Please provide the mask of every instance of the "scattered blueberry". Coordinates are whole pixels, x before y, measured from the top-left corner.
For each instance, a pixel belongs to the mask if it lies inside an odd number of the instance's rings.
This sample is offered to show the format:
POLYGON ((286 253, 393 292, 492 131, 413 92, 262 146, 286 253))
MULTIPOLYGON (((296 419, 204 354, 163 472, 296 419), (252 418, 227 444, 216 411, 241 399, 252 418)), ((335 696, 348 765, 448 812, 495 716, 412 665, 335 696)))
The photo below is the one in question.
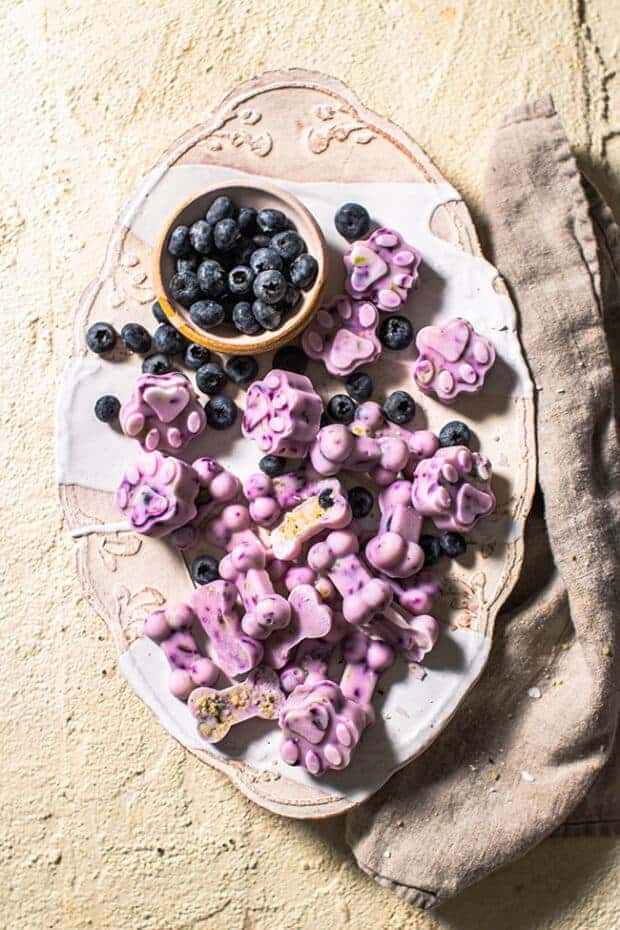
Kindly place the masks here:
POLYGON ((230 198, 224 194, 215 198, 206 213, 206 220, 209 224, 213 225, 222 219, 234 216, 234 206, 230 198))
POLYGON ((205 220, 199 220, 191 226, 189 233, 189 239, 194 250, 202 255, 208 255, 213 246, 213 227, 205 220))
POLYGON ((191 577, 197 585, 204 585, 216 580, 219 578, 219 565, 218 560, 211 556, 207 555, 201 555, 194 558, 191 563, 190 568, 191 577))
POLYGON ((288 460, 280 456, 274 455, 266 455, 260 459, 259 464, 260 470, 269 477, 276 477, 286 472, 289 467, 288 460))
POLYGON ((294 260, 290 267, 290 279, 292 284, 304 290, 309 289, 315 282, 318 272, 318 263, 314 256, 307 253, 303 253, 294 260))
POLYGON ((149 374, 161 375, 169 373, 172 369, 172 365, 168 357, 165 355, 158 353, 145 358, 142 364, 142 373, 149 374))
POLYGON ((256 249, 262 248, 270 246, 271 236, 263 233, 256 233, 252 238, 253 243, 256 249))
POLYGON ((151 349, 151 337, 148 331, 141 324, 133 323, 128 323, 123 326, 120 333, 122 341, 128 350, 140 354, 146 354, 151 349))
POLYGON ((438 435, 439 441, 441 447, 460 446, 460 445, 469 447, 471 440, 471 432, 465 423, 458 421, 450 421, 444 425, 438 435))
POLYGON ((239 229, 246 235, 251 235, 255 232, 257 213, 253 207, 246 207, 248 206, 239 208, 237 219, 239 229))
POLYGON ((328 414, 333 421, 341 423, 349 423, 353 421, 356 407, 351 398, 345 394, 339 394, 333 396, 329 401, 327 407, 328 414))
POLYGON ((201 300, 192 304, 189 311, 192 322, 201 329, 208 330, 220 325, 225 320, 225 311, 221 302, 210 300, 201 300))
POLYGON ((424 552, 425 559, 424 563, 425 567, 429 567, 435 564, 439 559, 442 553, 440 542, 438 537, 427 534, 422 534, 419 539, 419 544, 424 552))
POLYGON ((273 234, 287 228, 288 224, 288 220, 283 212, 277 209, 267 208, 259 211, 257 215, 257 224, 260 230, 264 233, 273 234))
POLYGON ((199 264, 202 260, 202 256, 195 252, 194 252, 187 256, 178 258, 176 259, 176 271, 179 273, 183 273, 188 271, 192 272, 196 272, 199 264))
POLYGON ((250 267, 244 266, 236 266, 229 272, 228 279, 228 290, 233 295, 247 295, 252 289, 252 285, 254 278, 254 273, 250 267))
POLYGON ((348 394, 357 402, 363 402, 367 400, 371 397, 373 390, 373 382, 371 376, 362 371, 358 371, 349 375, 345 382, 345 386, 348 394))
POLYGON ((172 231, 169 239, 168 248, 169 253, 177 257, 186 255, 190 252, 191 246, 189 235, 189 228, 184 225, 180 225, 172 231))
POLYGON ((275 330, 279 327, 282 321, 283 312, 260 299, 256 299, 252 304, 252 312, 256 320, 264 329, 275 330))
POLYGON ((117 397, 110 395, 104 395, 97 399, 94 410, 95 416, 102 422, 109 423, 117 419, 120 411, 120 402, 117 397))
POLYGON ((258 273, 253 283, 253 289, 255 297, 270 305, 274 305, 280 302, 284 297, 286 292, 287 286, 286 280, 280 271, 271 269, 258 273))
POLYGON ((446 532, 439 537, 439 542, 442 550, 449 558, 457 558, 464 554, 466 550, 466 540, 459 532, 446 532))
POLYGON ((255 358, 250 355, 236 355, 228 358, 225 364, 225 369, 226 373, 232 382, 236 384, 244 384, 248 383, 254 379, 258 372, 258 364, 255 358))
POLYGON ((319 495, 318 500, 319 506, 324 510, 330 509, 334 505, 333 490, 328 488, 323 490, 319 495))
POLYGON ((346 203, 337 210, 334 220, 338 233, 351 242, 355 240, 364 238, 368 232, 370 227, 370 218, 368 212, 362 205, 355 203, 346 203))
POLYGON ((205 297, 217 297, 222 295, 226 289, 226 275, 224 270, 218 261, 211 259, 207 259, 200 264, 197 273, 197 278, 199 287, 205 297))
POLYGON ((183 353, 187 344, 187 340, 175 327, 168 323, 158 326, 153 336, 153 344, 155 349, 160 353, 171 356, 183 353))
POLYGON ((416 410, 415 402, 409 393, 399 390, 389 395, 385 401, 383 407, 383 411, 388 420, 398 425, 404 425, 410 422, 414 418, 416 410))
POLYGON ((234 305, 232 313, 232 320, 233 324, 237 330, 246 335, 255 335, 261 331, 261 326, 253 315, 251 303, 245 301, 240 301, 234 305))
POLYGON ((266 247, 264 248, 258 248, 252 255, 250 259, 250 264, 253 271, 257 274, 269 270, 281 270, 283 266, 283 262, 281 256, 273 249, 266 247))
POLYGON ((117 335, 115 330, 112 325, 106 322, 96 322, 91 325, 86 334, 86 342, 89 349, 97 354, 102 354, 111 351, 114 347, 116 343, 117 335))
POLYGON ((374 498, 371 492, 363 486, 355 486, 348 491, 348 498, 353 517, 357 519, 365 517, 371 512, 374 502, 374 498))
POLYGON ((309 360, 304 350, 300 347, 293 345, 288 345, 280 348, 276 351, 273 357, 272 364, 272 368, 304 374, 307 368, 309 360))
POLYGON ((210 395, 215 395, 223 390, 227 382, 227 377, 221 366, 215 362, 208 362, 200 367, 196 373, 196 385, 201 392, 210 395))
POLYGON ((271 248, 277 252, 285 262, 291 262, 306 250, 306 246, 304 241, 299 234, 292 230, 285 230, 274 235, 271 241, 271 248))
MULTIPOLYGON (((187 308, 201 296, 201 287, 199 283, 199 278, 196 273, 189 271, 174 274, 170 280, 169 285, 170 293, 174 300, 187 308)), ((198 275, 200 272, 201 264, 198 270, 198 275)))
POLYGON ((212 396, 205 406, 206 419, 209 426, 217 430, 223 430, 232 426, 237 418, 238 410, 233 400, 223 395, 212 396))
POLYGON ((209 350, 205 347, 196 343, 190 343, 185 350, 183 358, 183 365, 191 370, 197 370, 209 361, 211 354, 209 350))
POLYGON ((157 322, 162 323, 167 323, 168 319, 161 306, 158 300, 153 302, 151 309, 153 315, 157 322))
POLYGON ((411 322, 404 316, 391 314, 384 319, 380 325, 378 331, 378 335, 381 342, 386 348, 393 350, 402 350, 408 347, 414 339, 414 332, 411 322))
POLYGON ((228 252, 232 250, 238 242, 240 235, 239 227, 235 219, 229 218, 224 218, 216 223, 213 229, 213 241, 217 250, 224 252, 228 252))

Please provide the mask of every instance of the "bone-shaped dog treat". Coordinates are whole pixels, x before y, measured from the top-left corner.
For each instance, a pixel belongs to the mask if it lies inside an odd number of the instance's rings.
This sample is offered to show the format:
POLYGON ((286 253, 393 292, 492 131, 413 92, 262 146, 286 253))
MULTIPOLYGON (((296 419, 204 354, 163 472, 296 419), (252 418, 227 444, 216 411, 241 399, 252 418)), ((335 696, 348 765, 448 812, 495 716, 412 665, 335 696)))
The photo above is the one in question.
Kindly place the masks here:
POLYGON ((243 602, 246 612, 242 620, 242 629, 248 635, 257 639, 264 639, 275 630, 281 629, 287 626, 290 620, 290 607, 286 599, 274 591, 273 584, 266 570, 267 552, 256 536, 250 534, 240 542, 220 561, 219 571, 222 578, 235 584, 243 602))
POLYGON ((270 545, 275 558, 291 561, 301 554, 302 545, 325 529, 342 529, 351 522, 352 514, 348 499, 343 493, 340 482, 335 479, 328 479, 317 483, 314 493, 285 514, 280 524, 270 532, 270 545))
POLYGON ((487 373, 496 360, 494 346, 485 338, 477 334, 467 319, 455 318, 440 326, 428 326, 419 330, 415 341, 420 354, 414 367, 413 376, 418 387, 427 394, 435 393, 440 401, 450 404, 460 392, 477 392, 481 390, 487 373))
POLYGON ((392 665, 395 657, 393 649, 386 643, 371 639, 359 630, 355 630, 345 640, 343 646, 343 655, 346 663, 340 683, 344 697, 360 705, 366 714, 368 724, 374 721, 374 712, 371 701, 380 675, 392 665))
POLYGON ((325 540, 312 546, 308 553, 307 560, 309 566, 319 574, 327 574, 343 598, 342 611, 345 618, 349 623, 358 624, 366 622, 391 603, 393 595, 387 583, 380 579, 373 577, 358 556, 359 542, 357 538, 351 531, 341 530, 330 533, 325 540))
POLYGON ((313 471, 309 465, 299 470, 272 478, 260 472, 250 475, 243 484, 243 493, 249 503, 249 512, 253 521, 261 526, 268 527, 277 522, 283 512, 295 507, 308 497, 314 494, 319 482, 325 479, 313 471))
POLYGON ((143 630, 145 635, 160 645, 172 670, 169 680, 169 689, 174 696, 185 701, 194 688, 199 686, 214 685, 219 675, 220 669, 208 658, 201 654, 192 633, 192 627, 197 617, 187 604, 181 604, 173 608, 153 611, 145 620, 143 630))
POLYGON ((439 626, 435 618, 429 615, 416 616, 406 628, 397 625, 385 616, 378 615, 364 627, 365 632, 381 639, 387 643, 403 656, 406 661, 412 663, 419 663, 435 644, 439 631, 439 626))
POLYGON ((388 436, 375 438, 365 435, 358 436, 343 424, 332 424, 321 429, 310 449, 310 461, 312 466, 321 476, 333 476, 342 470, 358 472, 367 472, 379 485, 386 486, 396 479, 397 475, 409 463, 410 453, 407 444, 400 438, 388 436))
POLYGON ((381 406, 371 400, 357 406, 354 419, 349 428, 355 435, 376 438, 384 438, 388 437, 401 439, 407 444, 410 455, 406 468, 412 471, 420 460, 431 457, 439 447, 438 437, 432 432, 428 430, 411 430, 391 422, 384 416, 381 406))
POLYGON ((272 721, 277 718, 284 701, 277 674, 273 670, 263 666, 260 666, 249 674, 245 681, 222 690, 216 690, 210 687, 198 688, 191 693, 188 703, 191 712, 198 719, 198 732, 207 742, 214 743, 221 741, 227 734, 231 727, 249 719, 256 717, 272 721))
POLYGON ((320 307, 311 323, 302 336, 302 346, 309 357, 322 360, 330 373, 341 377, 350 373, 362 364, 370 364, 381 354, 381 344, 376 334, 379 317, 378 310, 372 302, 363 300, 354 300, 347 295, 341 295, 326 305, 320 307))
POLYGON ((487 457, 462 446, 440 448, 431 459, 422 460, 416 468, 412 488, 412 503, 419 513, 432 519, 438 530, 470 531, 480 518, 491 513, 495 507, 495 497, 490 487, 491 465, 487 457))
POLYGON ((156 450, 174 453, 186 446, 190 441, 205 430, 206 416, 188 378, 180 372, 171 372, 163 375, 144 374, 137 378, 130 399, 121 407, 119 418, 121 428, 126 435, 138 439, 145 449, 150 452, 156 450))
POLYGON ((391 577, 406 578, 418 572, 424 564, 424 552, 418 543, 423 520, 411 503, 411 481, 400 480, 393 483, 379 495, 379 504, 381 511, 381 519, 378 533, 367 544, 365 550, 366 558, 373 567, 391 577))
POLYGON ((127 519, 133 530, 145 535, 160 537, 177 531, 195 517, 197 512, 195 502, 199 486, 197 474, 192 467, 171 456, 165 456, 158 452, 142 453, 134 463, 127 467, 115 495, 116 506, 127 519))
POLYGON ((410 614, 416 615, 428 614, 431 610, 435 598, 441 591, 442 586, 439 577, 427 570, 420 572, 411 579, 397 581, 387 576, 383 576, 393 591, 396 602, 410 614))
POLYGON ((245 634, 242 629, 237 606, 237 588, 229 581, 217 580, 195 589, 191 597, 191 604, 209 640, 218 665, 224 673, 232 677, 244 674, 258 665, 263 659, 263 645, 257 640, 245 634))
POLYGON ((398 309, 406 299, 417 278, 420 259, 420 255, 415 248, 407 244, 395 229, 381 228, 374 231, 368 239, 354 242, 345 252, 344 261, 347 272, 347 290, 354 297, 372 300, 383 311, 391 312, 398 309))
POLYGON ((196 501, 197 511, 195 517, 172 534, 171 541, 180 549, 190 548, 198 542, 200 531, 206 519, 218 505, 232 501, 241 492, 241 482, 233 473, 224 468, 214 459, 207 457, 202 457, 192 462, 192 467, 197 476, 199 487, 196 501))
POLYGON ((291 619, 288 628, 274 632, 266 641, 264 649, 265 663, 276 669, 282 668, 287 662, 293 649, 303 640, 314 640, 328 635, 332 627, 333 611, 321 599, 315 588, 310 585, 302 585, 295 588, 289 596, 288 600, 291 610, 291 619))
POLYGON ((325 576, 319 575, 307 565, 294 565, 289 568, 284 577, 285 588, 291 593, 298 585, 308 584, 314 586, 322 600, 328 602, 333 601, 337 595, 336 589, 330 579, 325 576))
POLYGON ((207 542, 220 549, 227 551, 246 538, 255 538, 252 528, 252 521, 247 507, 239 504, 232 504, 224 507, 219 515, 208 522, 205 528, 205 535, 207 542))
POLYGON ((244 436, 255 440, 262 452, 292 458, 302 458, 307 452, 308 446, 317 433, 323 408, 322 400, 314 390, 312 382, 304 375, 273 368, 262 381, 255 381, 247 391, 244 417, 242 423, 242 431, 244 436))

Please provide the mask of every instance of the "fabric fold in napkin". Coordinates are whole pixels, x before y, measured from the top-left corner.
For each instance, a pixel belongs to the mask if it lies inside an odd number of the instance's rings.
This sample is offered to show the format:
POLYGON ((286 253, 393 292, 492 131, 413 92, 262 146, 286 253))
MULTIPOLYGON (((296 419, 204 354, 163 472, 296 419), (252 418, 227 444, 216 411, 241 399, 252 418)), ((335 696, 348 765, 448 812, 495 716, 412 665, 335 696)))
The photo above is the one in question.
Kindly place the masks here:
POLYGON ((620 449, 618 445, 620 398, 620 237, 612 215, 593 186, 581 175, 549 95, 504 117, 493 143, 485 185, 485 205, 495 263, 506 280, 519 311, 523 346, 537 390, 538 489, 525 532, 525 559, 519 581, 496 623, 491 658, 482 678, 433 747, 399 773, 373 798, 347 816, 347 838, 361 869, 414 905, 429 909, 522 854, 551 833, 620 833, 620 758, 615 741, 618 716, 618 627, 620 620, 620 449))

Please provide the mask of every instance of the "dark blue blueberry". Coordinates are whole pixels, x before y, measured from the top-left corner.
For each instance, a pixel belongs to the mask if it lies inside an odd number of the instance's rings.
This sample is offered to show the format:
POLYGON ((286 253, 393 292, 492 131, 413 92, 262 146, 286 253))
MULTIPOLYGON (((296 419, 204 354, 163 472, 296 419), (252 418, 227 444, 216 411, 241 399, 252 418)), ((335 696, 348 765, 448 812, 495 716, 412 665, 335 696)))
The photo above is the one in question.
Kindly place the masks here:
POLYGON ((302 348, 294 345, 288 345, 280 348, 276 351, 273 357, 272 364, 272 368, 304 374, 308 365, 308 357, 302 348))
POLYGON ((143 355, 150 351, 151 345, 151 336, 143 325, 135 323, 126 323, 121 330, 121 338, 123 342, 128 350, 143 355))
POLYGON ((240 232, 236 220, 228 217, 217 222, 213 229, 213 241, 215 248, 222 252, 230 252, 236 245, 240 237, 240 232))
POLYGON ((324 490, 319 494, 318 501, 320 507, 324 510, 329 509, 334 506, 335 501, 333 495, 333 490, 328 488, 324 490))
POLYGON ((334 421, 340 423, 349 423, 353 421, 356 408, 354 403, 348 395, 343 394, 339 394, 333 396, 329 401, 327 407, 327 411, 330 418, 334 421))
POLYGON ((283 261, 279 254, 271 248, 260 248, 254 251, 250 258, 250 265, 253 271, 257 274, 269 270, 281 270, 283 266, 283 261))
POLYGON ((367 400, 371 397, 373 390, 373 382, 371 377, 366 373, 362 371, 358 371, 349 375, 346 380, 345 384, 347 392, 356 402, 363 402, 367 400))
POLYGON ((383 405, 383 411, 388 420, 398 425, 404 425, 410 422, 414 418, 416 410, 416 405, 411 395, 404 391, 400 390, 394 392, 388 396, 383 405))
POLYGON ((142 373, 149 374, 161 375, 169 373, 172 369, 172 365, 170 359, 165 355, 158 353, 145 358, 142 364, 142 373))
POLYGON ((253 290, 255 297, 270 305, 274 305, 278 303, 284 298, 287 287, 287 283, 282 273, 273 269, 260 272, 256 277, 253 283, 253 290))
POLYGON ((299 234, 292 230, 285 230, 274 235, 271 241, 271 246, 282 258, 286 262, 291 262, 306 250, 306 246, 304 241, 299 234))
POLYGON ((252 289, 252 285, 254 278, 254 273, 250 267, 238 265, 231 270, 228 275, 228 290, 233 295, 244 295, 249 293, 252 289))
POLYGON ((275 455, 266 455, 259 460, 259 467, 262 472, 270 477, 276 477, 286 472, 289 468, 289 461, 285 458, 275 455))
POLYGON ((438 537, 427 534, 422 534, 419 539, 419 546, 423 549, 425 558, 424 563, 425 567, 430 567, 438 561, 442 553, 440 542, 438 537))
POLYGON ((186 307, 190 306, 193 303, 201 296, 201 288, 199 284, 199 280, 196 273, 189 271, 174 274, 170 280, 169 285, 170 293, 174 300, 186 307))
POLYGON ((465 423, 458 421, 450 421, 444 425, 438 435, 440 447, 463 446, 469 447, 471 442, 471 432, 465 423))
POLYGON ((381 342, 386 348, 397 351, 405 349, 410 345, 414 337, 414 332, 411 322, 404 316, 391 314, 384 319, 380 325, 378 331, 378 335, 381 342))
POLYGON ((247 206, 239 208, 237 220, 241 232, 248 236, 253 235, 256 229, 256 225, 257 211, 252 207, 247 206))
POLYGON ((355 203, 346 203, 337 210, 334 220, 338 233, 351 242, 358 239, 364 238, 368 232, 370 227, 370 218, 368 212, 362 205, 355 203))
POLYGON ((247 384, 255 378, 258 372, 258 364, 255 358, 250 355, 238 355, 229 357, 225 364, 225 369, 226 373, 232 382, 236 384, 247 384))
POLYGON ((111 351, 114 347, 116 343, 117 335, 115 330, 112 325, 106 322, 96 322, 91 325, 86 334, 86 342, 89 349, 97 354, 102 354, 111 351))
POLYGON ((271 239, 272 237, 266 234, 262 233, 257 233, 252 237, 252 241, 256 249, 268 247, 270 246, 271 239))
POLYGON ((289 273, 291 283, 302 290, 308 290, 314 283, 318 273, 318 264, 316 259, 311 255, 307 253, 303 253, 296 258, 291 265, 289 273))
POLYGON ((205 220, 198 220, 190 227, 189 234, 189 239, 194 250, 202 255, 208 255, 213 247, 213 227, 205 220))
POLYGON ((442 550, 449 558, 457 558, 465 553, 467 544, 465 539, 459 532, 446 532, 439 537, 439 542, 442 550))
POLYGON ((192 272, 196 272, 199 265, 203 258, 194 251, 190 255, 176 259, 176 271, 179 273, 183 273, 188 271, 192 272))
POLYGON ((364 518, 371 512, 374 502, 374 498, 371 492, 363 486, 355 486, 348 491, 348 498, 353 517, 357 519, 364 518))
POLYGON ((211 398, 205 406, 206 417, 208 426, 217 430, 223 430, 232 426, 237 418, 238 410, 233 400, 223 395, 218 395, 211 398))
POLYGON ((206 259, 200 265, 197 272, 198 285, 205 297, 217 297, 222 295, 226 289, 227 280, 226 273, 218 261, 211 259, 206 259))
POLYGON ((192 322, 201 329, 208 330, 220 325, 225 320, 225 311, 222 303, 212 300, 201 300, 192 304, 189 311, 192 322))
POLYGON ((235 265, 250 266, 250 262, 251 256, 256 249, 254 243, 249 239, 241 237, 231 255, 232 260, 234 261, 235 265))
POLYGON ((208 362, 200 367, 196 373, 196 385, 201 392, 210 395, 214 395, 223 390, 227 382, 227 377, 223 369, 218 363, 212 362, 208 362))
POLYGON ((168 323, 159 325, 153 335, 153 345, 157 352, 170 356, 172 356, 183 353, 187 344, 187 340, 175 327, 168 323))
POLYGON ((178 225, 172 232, 169 237, 168 248, 169 253, 177 257, 183 256, 189 254, 191 247, 189 236, 189 228, 184 225, 178 225))
POLYGON ((104 395, 97 399, 94 410, 95 416, 102 422, 109 423, 115 421, 118 417, 120 409, 120 402, 117 397, 110 395, 104 395))
POLYGON ((301 299, 301 292, 291 284, 288 284, 282 303, 286 310, 292 310, 296 308, 301 299))
POLYGON ((158 300, 153 302, 151 309, 152 313, 157 322, 162 323, 168 322, 168 319, 161 306, 158 300))
POLYGON ((234 206, 230 198, 225 195, 220 195, 214 199, 207 211, 206 216, 206 220, 210 225, 214 225, 219 221, 225 218, 233 217, 234 213, 234 206))
POLYGON ((261 326, 253 315, 251 303, 245 301, 240 301, 234 305, 232 313, 232 320, 233 324, 237 330, 246 335, 255 335, 261 331, 261 326))
POLYGON ((190 343, 185 350, 183 358, 183 365, 191 370, 197 370, 209 361, 211 354, 209 350, 205 347, 196 343, 190 343))
POLYGON ((218 560, 211 556, 206 554, 195 557, 190 564, 190 570, 191 576, 194 582, 199 585, 204 585, 219 579, 219 564, 218 560))
POLYGON ((252 304, 252 313, 259 324, 265 329, 272 331, 278 329, 282 322, 282 311, 260 299, 256 299, 252 304))
POLYGON ((266 208, 258 212, 257 217, 257 225, 262 232, 272 235, 277 232, 286 229, 288 225, 288 221, 284 213, 278 209, 266 208))

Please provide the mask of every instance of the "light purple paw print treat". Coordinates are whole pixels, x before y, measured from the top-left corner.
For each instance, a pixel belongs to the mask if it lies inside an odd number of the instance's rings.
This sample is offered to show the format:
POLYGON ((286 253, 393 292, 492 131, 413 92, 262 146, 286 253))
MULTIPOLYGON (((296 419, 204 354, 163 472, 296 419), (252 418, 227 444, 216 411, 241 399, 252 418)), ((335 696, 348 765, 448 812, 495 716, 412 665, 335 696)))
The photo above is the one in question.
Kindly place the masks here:
POLYGON ((260 666, 249 674, 245 681, 219 691, 209 687, 197 688, 190 695, 188 705, 192 714, 197 718, 199 734, 209 743, 217 743, 225 737, 233 726, 250 719, 259 718, 276 721, 284 702, 284 697, 276 672, 264 666, 260 666))
POLYGON ((331 630, 333 618, 332 609, 323 602, 315 588, 307 583, 296 587, 289 596, 288 600, 291 610, 291 618, 288 628, 273 633, 266 641, 264 649, 265 663, 278 670, 286 665, 294 648, 303 640, 314 640, 327 636, 331 630))
POLYGON ((407 627, 401 627, 386 617, 379 615, 363 627, 367 633, 384 641, 403 657, 409 663, 420 663, 428 652, 432 649, 437 640, 439 632, 439 625, 433 616, 427 615, 416 616, 407 627))
POLYGON ((370 300, 377 305, 380 310, 391 312, 397 310, 407 298, 409 292, 417 280, 420 255, 416 249, 406 243, 398 232, 392 229, 382 228, 372 233, 368 239, 354 242, 345 252, 344 261, 347 272, 346 288, 353 298, 370 300))
POLYGON ((420 571, 424 563, 424 553, 419 544, 419 540, 423 521, 422 517, 414 508, 411 502, 411 482, 399 479, 379 494, 379 504, 381 511, 381 519, 378 532, 365 546, 365 555, 372 567, 391 577, 406 578, 420 571))
POLYGON ((430 571, 426 570, 420 572, 412 578, 396 580, 387 576, 382 576, 386 580, 393 592, 395 601, 408 613, 416 616, 430 613, 435 599, 441 592, 442 586, 439 577, 430 571))
POLYGON ((462 446, 440 448, 433 458, 421 461, 415 471, 412 489, 412 504, 420 514, 432 519, 437 529, 464 532, 471 530, 478 520, 494 511, 496 501, 490 486, 491 464, 487 457, 462 446))
POLYGON ((148 452, 156 450, 174 453, 185 447, 190 441, 205 430, 206 416, 189 380, 183 373, 172 372, 163 375, 145 374, 137 378, 130 398, 121 408, 119 416, 120 425, 125 434, 138 440, 148 452))
POLYGON ((217 580, 195 589, 191 597, 191 604, 208 638, 218 665, 225 674, 232 677, 244 674, 257 666, 263 659, 263 645, 257 640, 245 634, 242 629, 237 604, 237 588, 229 581, 217 580))
POLYGON ((219 571, 222 578, 235 584, 240 595, 246 612, 241 624, 245 634, 257 639, 266 639, 273 631, 286 627, 290 621, 291 609, 287 600, 275 592, 272 582, 266 569, 267 553, 257 537, 248 536, 234 547, 220 562, 219 571))
POLYGON ((368 473, 380 486, 389 485, 395 480, 399 473, 408 463, 410 456, 409 448, 403 440, 395 437, 383 437, 375 438, 365 435, 355 435, 348 426, 341 424, 332 424, 321 429, 310 449, 310 461, 312 466, 320 475, 333 476, 343 470, 368 473))
POLYGON ((337 376, 345 376, 363 364, 370 364, 377 359, 381 351, 381 344, 376 334, 379 318, 379 314, 374 304, 365 300, 355 300, 345 295, 336 298, 319 309, 314 319, 302 336, 302 345, 307 355, 314 359, 322 360, 330 373, 337 376))
POLYGON ((172 534, 171 541, 180 549, 189 548, 197 544, 201 529, 206 519, 218 505, 229 502, 238 496, 241 490, 241 483, 239 479, 215 460, 208 457, 202 457, 192 462, 192 467, 197 475, 199 487, 196 503, 197 509, 196 516, 185 525, 172 534))
POLYGON ((413 372, 413 378, 420 390, 428 394, 434 393, 441 402, 450 403, 461 392, 477 392, 481 390, 487 373, 496 360, 494 346, 485 338, 478 334, 466 319, 454 318, 442 326, 428 326, 420 329, 415 340, 419 353, 413 372))
POLYGON ((408 463, 405 467, 407 471, 412 471, 420 460, 431 457, 439 447, 439 439, 434 433, 428 430, 411 430, 390 421, 386 418, 380 405, 372 401, 368 401, 359 405, 356 410, 354 419, 349 428, 356 436, 365 436, 373 438, 397 438, 405 442, 408 447, 410 455, 408 463))
POLYGON ((337 479, 328 479, 317 483, 313 493, 291 510, 286 513, 279 525, 272 530, 270 536, 270 546, 275 558, 291 562, 300 555, 303 545, 324 530, 331 529, 343 529, 351 523, 352 515, 348 499, 337 479))
POLYGON ((143 631, 146 636, 160 645, 172 670, 169 680, 169 688, 172 694, 181 700, 186 700, 196 687, 214 685, 221 670, 208 658, 203 655, 199 650, 192 632, 192 627, 197 617, 187 604, 181 604, 172 609, 158 610, 148 615, 144 623, 143 631))
POLYGON ((247 391, 245 411, 242 423, 243 435, 256 441, 263 454, 273 454, 288 458, 301 458, 305 456, 309 446, 317 434, 323 409, 322 400, 314 390, 312 383, 306 376, 273 368, 263 380, 254 382, 247 391))
POLYGON ((195 501, 199 487, 197 474, 192 467, 173 457, 163 455, 157 451, 140 455, 137 460, 126 469, 115 495, 116 507, 127 519, 133 530, 144 535, 159 537, 167 535, 182 527, 194 518, 197 512, 195 501))
POLYGON ((342 612, 348 623, 357 624, 368 622, 375 614, 383 611, 392 601, 392 591, 386 582, 371 575, 359 557, 359 542, 355 534, 348 530, 332 531, 323 542, 316 543, 308 552, 307 560, 309 567, 319 574, 327 574, 342 597, 342 612))

